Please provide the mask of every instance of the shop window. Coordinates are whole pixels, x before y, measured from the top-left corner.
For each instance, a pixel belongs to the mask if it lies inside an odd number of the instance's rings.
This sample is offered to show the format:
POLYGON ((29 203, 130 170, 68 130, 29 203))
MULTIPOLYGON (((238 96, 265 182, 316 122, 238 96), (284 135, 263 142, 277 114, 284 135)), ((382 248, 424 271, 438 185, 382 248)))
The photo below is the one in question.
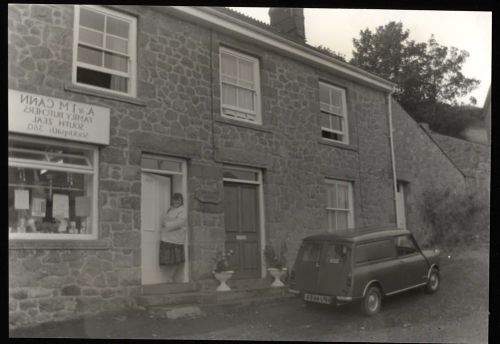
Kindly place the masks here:
POLYGON ((221 100, 222 116, 228 118, 239 120, 252 123, 261 124, 260 103, 259 64, 258 59, 224 48, 220 48, 220 68, 221 90, 221 100))
POLYGON ((105 8, 97 6, 75 6, 75 35, 73 73, 73 81, 78 84, 82 84, 89 87, 108 90, 113 92, 135 96, 136 45, 136 18, 105 8))
POLYGON ((327 192, 327 208, 326 206, 328 221, 328 227, 330 231, 334 231, 346 229, 354 227, 353 212, 352 184, 351 182, 328 179, 326 180, 327 192))
POLYGON ((97 149, 91 146, 71 143, 59 144, 48 140, 34 139, 9 138, 8 195, 9 217, 9 238, 50 239, 96 238, 97 217, 97 149))
POLYGON ((319 83, 320 93, 320 110, 321 134, 323 138, 330 140, 344 143, 348 143, 348 128, 345 90, 341 88, 321 82, 319 83))

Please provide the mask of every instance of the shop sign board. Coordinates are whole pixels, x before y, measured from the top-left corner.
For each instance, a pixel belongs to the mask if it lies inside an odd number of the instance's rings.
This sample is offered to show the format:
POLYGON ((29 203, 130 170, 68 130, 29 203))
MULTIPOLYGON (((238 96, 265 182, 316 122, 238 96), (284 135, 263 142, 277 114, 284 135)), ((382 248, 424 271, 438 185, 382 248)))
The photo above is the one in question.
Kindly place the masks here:
POLYGON ((109 145, 110 121, 110 109, 104 107, 41 95, 9 89, 8 122, 9 132, 43 136, 90 143, 102 144, 109 145))

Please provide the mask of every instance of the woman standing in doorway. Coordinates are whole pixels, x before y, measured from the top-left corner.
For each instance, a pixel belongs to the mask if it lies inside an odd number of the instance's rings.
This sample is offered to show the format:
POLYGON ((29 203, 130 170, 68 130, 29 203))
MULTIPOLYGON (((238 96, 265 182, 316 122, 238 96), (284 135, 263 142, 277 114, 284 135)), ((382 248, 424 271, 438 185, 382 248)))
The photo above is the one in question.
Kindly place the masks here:
POLYGON ((171 279, 174 279, 180 266, 185 260, 184 246, 185 242, 187 226, 187 217, 186 210, 183 204, 183 196, 179 193, 175 193, 172 197, 172 206, 169 208, 162 221, 162 228, 160 236, 160 250, 159 261, 160 265, 174 267, 171 277, 171 279))

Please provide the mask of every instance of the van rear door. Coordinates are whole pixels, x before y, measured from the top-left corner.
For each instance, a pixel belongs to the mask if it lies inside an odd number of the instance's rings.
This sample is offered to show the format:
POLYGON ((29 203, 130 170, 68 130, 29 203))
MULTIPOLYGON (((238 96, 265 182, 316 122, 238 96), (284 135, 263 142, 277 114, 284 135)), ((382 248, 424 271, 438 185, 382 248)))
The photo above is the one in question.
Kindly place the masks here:
POLYGON ((319 262, 321 255, 322 242, 304 241, 302 244, 298 254, 295 266, 296 288, 302 292, 317 292, 317 287, 319 267, 319 262))
POLYGON ((324 251, 320 261, 320 268, 318 272, 318 285, 317 292, 321 294, 332 295, 348 295, 349 293, 352 281, 348 280, 348 276, 351 271, 352 261, 352 245, 348 243, 336 242, 326 242, 323 251, 324 251))

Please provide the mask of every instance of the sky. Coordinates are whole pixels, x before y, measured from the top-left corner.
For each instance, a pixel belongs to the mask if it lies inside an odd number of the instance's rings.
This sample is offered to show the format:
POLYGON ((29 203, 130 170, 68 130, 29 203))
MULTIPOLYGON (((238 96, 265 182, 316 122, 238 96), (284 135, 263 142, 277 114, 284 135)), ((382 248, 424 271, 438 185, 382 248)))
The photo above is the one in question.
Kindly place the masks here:
MULTIPOLYGON (((482 107, 484 103, 491 81, 492 27, 492 12, 478 11, 435 11, 413 10, 393 10, 304 8, 306 40, 308 44, 315 46, 323 45, 337 52, 344 54, 348 61, 352 56, 353 45, 352 38, 359 38, 359 31, 369 28, 373 33, 377 27, 386 24, 390 21, 402 22, 404 28, 410 31, 409 39, 419 42, 427 42, 432 33, 439 44, 449 47, 453 46, 461 50, 469 51, 469 57, 463 67, 462 71, 466 77, 475 78, 481 81, 480 86, 465 97, 458 100, 469 103, 469 97, 474 96, 477 100, 477 106, 482 107)), ((269 24, 268 8, 262 7, 229 7, 232 9, 269 24)))

